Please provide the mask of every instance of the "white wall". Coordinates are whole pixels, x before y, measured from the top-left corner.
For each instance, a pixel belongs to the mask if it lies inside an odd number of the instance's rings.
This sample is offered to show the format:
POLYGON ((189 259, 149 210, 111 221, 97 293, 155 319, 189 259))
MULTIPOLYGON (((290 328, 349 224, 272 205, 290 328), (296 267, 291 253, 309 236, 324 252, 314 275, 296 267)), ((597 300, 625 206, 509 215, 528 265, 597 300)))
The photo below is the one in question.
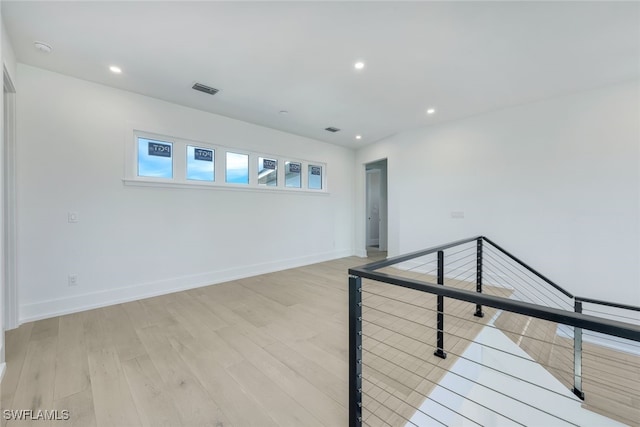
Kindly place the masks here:
POLYGON ((2 61, 4 65, 7 70, 9 75, 14 83, 15 85, 15 80, 17 64, 12 44, 5 27, 4 22, 2 22, 2 28, 1 32, 2 40, 2 61))
MULTIPOLYGON (((6 365, 5 364, 4 333, 5 328, 4 323, 5 311, 5 297, 4 299, 6 285, 4 278, 4 269, 0 269, 0 274, 0 382, 4 375, 6 365)), ((6 32, 0 10, 0 33, 2 41, 0 44, 0 58, 4 59, 3 53, 4 53, 3 45, 5 44, 6 32)), ((2 238, 4 229, 4 219, 3 216, 0 220, 0 242, 2 242, 2 238)), ((0 147, 4 147, 4 123, 0 129, 0 136, 3 142, 0 147)), ((2 107, 0 107, 0 113, 4 113, 2 107)), ((2 106, 4 103, 4 94, 2 100, 2 106)), ((4 170, 2 166, 0 166, 0 171, 4 170)), ((0 261, 2 255, 0 250, 0 261)), ((2 182, 1 177, 0 179, 0 185, 2 182)), ((3 158, 0 154, 0 160, 3 158)), ((0 249, 3 246, 0 243, 0 249)), ((1 172, 0 177, 3 175, 1 172)), ((1 114, 0 117, 4 117, 1 114)))
POLYGON ((19 64, 18 69, 18 177, 19 238, 18 267, 21 320, 25 321, 180 289, 203 285, 353 254, 353 150, 261 127, 19 64), (179 137, 296 158, 326 162, 329 194, 130 187, 123 184, 125 145, 133 140, 129 131, 132 123, 152 132, 166 132, 179 137), (68 273, 78 273, 78 287, 68 287, 68 273), (67 211, 78 211, 78 224, 67 223, 67 211))
POLYGON ((2 318, 5 329, 12 329, 18 326, 17 311, 17 292, 15 280, 15 257, 16 253, 15 226, 16 207, 15 182, 15 100, 17 87, 16 80, 16 73, 17 63, 11 41, 3 22, 2 29, 2 62, 8 78, 7 86, 7 92, 3 94, 3 110, 4 129, 2 130, 3 144, 2 156, 5 156, 2 165, 4 172, 1 177, 5 182, 2 189, 6 193, 2 203, 5 207, 3 220, 4 224, 2 231, 6 234, 3 236, 5 255, 2 259, 4 270, 2 277, 4 281, 4 289, 2 293, 4 300, 2 306, 5 311, 2 318))
POLYGON ((364 164, 384 157, 388 158, 389 210, 389 252, 391 256, 466 237, 483 234, 500 244, 570 291, 579 295, 640 305, 640 199, 639 165, 640 121, 640 83, 636 81, 569 95, 402 133, 356 152, 356 169, 363 172, 356 175, 356 250, 364 247, 364 164), (465 219, 451 219, 451 211, 464 211, 465 219))

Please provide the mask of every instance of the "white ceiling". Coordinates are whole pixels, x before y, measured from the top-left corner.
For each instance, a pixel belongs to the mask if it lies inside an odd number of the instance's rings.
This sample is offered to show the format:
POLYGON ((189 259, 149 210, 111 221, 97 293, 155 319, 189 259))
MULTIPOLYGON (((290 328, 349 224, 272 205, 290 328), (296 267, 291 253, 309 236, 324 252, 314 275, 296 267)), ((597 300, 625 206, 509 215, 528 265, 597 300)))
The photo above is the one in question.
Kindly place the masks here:
POLYGON ((105 2, 87 1, 65 2, 18 2, 2 0, 2 15, 19 62, 280 130, 354 148, 371 143, 398 132, 562 94, 640 77, 640 3, 600 2, 210 2, 105 2), (221 89, 214 97, 190 89, 195 81, 221 89), (54 47, 52 54, 43 54, 32 46, 37 39, 54 47), (352 65, 358 60, 366 61, 365 69, 357 72, 352 65), (114 63, 124 71, 116 76, 107 68, 114 63), (335 135, 323 130, 330 125, 343 129, 335 135), (427 116, 427 107, 436 107, 436 114, 427 116))

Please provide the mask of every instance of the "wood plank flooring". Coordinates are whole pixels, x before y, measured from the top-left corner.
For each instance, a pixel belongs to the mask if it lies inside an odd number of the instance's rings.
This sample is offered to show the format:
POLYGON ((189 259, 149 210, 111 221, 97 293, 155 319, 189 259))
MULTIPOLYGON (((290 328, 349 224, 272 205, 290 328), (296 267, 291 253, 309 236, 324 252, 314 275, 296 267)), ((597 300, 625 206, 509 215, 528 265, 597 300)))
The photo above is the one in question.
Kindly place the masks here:
MULTIPOLYGON (((372 260, 352 257, 284 271, 25 324, 6 334, 7 371, 2 384, 1 409, 21 410, 55 409, 70 411, 69 421, 2 421, 2 426, 81 426, 85 427, 166 426, 348 426, 348 340, 347 269, 372 260)), ((368 425, 403 425, 465 348, 493 312, 489 309, 484 319, 474 318, 471 304, 446 300, 445 324, 447 360, 433 356, 435 297, 365 281, 366 344, 371 352, 366 359, 369 373, 364 384, 368 425), (412 316, 409 322, 396 317, 401 313, 403 317, 412 316), (390 334, 390 327, 405 335, 390 334)), ((485 288, 488 293, 502 294, 505 290, 485 288)))
POLYGON ((369 261, 353 257, 172 294, 29 323, 6 333, 7 371, 2 384, 1 408, 17 410, 70 410, 69 421, 2 421, 3 426, 60 425, 125 427, 130 426, 342 426, 347 425, 347 332, 347 268, 369 261))
MULTIPOLYGON (((585 395, 583 407, 628 425, 640 427, 640 356, 616 350, 589 342, 583 340, 583 391, 585 395)), ((573 389, 573 340, 556 334, 558 324, 512 313, 502 313, 495 323, 510 339, 521 347, 533 359, 542 365, 569 389, 573 389)), ((563 326, 566 332, 571 332, 572 328, 563 326)))

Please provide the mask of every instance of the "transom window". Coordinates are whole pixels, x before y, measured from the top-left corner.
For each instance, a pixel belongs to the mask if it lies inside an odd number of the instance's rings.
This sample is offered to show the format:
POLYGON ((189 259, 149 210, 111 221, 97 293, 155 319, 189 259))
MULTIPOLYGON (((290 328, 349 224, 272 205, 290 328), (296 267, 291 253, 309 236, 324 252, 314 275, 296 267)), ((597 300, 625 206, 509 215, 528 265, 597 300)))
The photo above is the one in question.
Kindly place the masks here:
POLYGON ((127 144, 126 171, 124 181, 126 185, 153 185, 177 187, 191 187, 195 186, 215 188, 248 188, 297 192, 315 192, 326 193, 325 163, 313 162, 264 153, 254 153, 221 145, 189 140, 148 132, 133 130, 133 144, 127 144))

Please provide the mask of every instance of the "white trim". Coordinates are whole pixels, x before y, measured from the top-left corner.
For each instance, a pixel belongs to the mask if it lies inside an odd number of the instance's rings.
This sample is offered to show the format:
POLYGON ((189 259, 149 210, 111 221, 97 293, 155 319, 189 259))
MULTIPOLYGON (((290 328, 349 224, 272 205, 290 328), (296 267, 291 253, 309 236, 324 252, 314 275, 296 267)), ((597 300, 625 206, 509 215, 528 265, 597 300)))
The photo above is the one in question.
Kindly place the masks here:
POLYGON ((17 273, 17 225, 16 180, 16 132, 15 87, 5 66, 3 64, 3 81, 8 93, 3 94, 8 107, 5 113, 7 119, 5 123, 7 138, 4 142, 3 164, 4 174, 3 178, 4 184, 3 195, 4 213, 4 266, 5 270, 3 279, 4 283, 4 326, 6 330, 17 328, 19 324, 17 273))
POLYGON ((241 184, 220 184, 194 181, 193 183, 167 182, 168 181, 151 181, 140 178, 134 178, 132 179, 122 179, 124 185, 129 186, 149 187, 170 188, 183 189, 206 190, 239 191, 259 192, 262 193, 266 192, 289 193, 302 193, 310 195, 329 196, 329 192, 318 190, 309 190, 297 188, 286 188, 263 186, 249 186, 241 184))
POLYGON ((128 125, 125 137, 125 166, 123 182, 127 185, 135 185, 174 188, 248 189, 260 191, 277 191, 295 193, 313 193, 328 194, 327 172, 328 166, 325 162, 306 160, 288 156, 250 150, 239 147, 230 147, 203 141, 198 141, 172 136, 168 133, 141 130, 142 126, 128 125), (172 144, 172 178, 142 177, 138 175, 138 137, 167 142, 172 144), (204 181, 190 180, 186 179, 187 145, 214 150, 215 154, 214 167, 214 181, 204 181), (249 164, 249 182, 245 184, 232 183, 226 182, 226 158, 228 152, 247 155, 249 164), (258 185, 258 157, 263 157, 276 160, 278 164, 278 186, 258 185), (284 177, 284 164, 289 161, 301 164, 301 188, 287 187, 284 177), (308 169, 310 165, 322 167, 322 189, 308 189, 308 169))
POLYGON ((368 256, 368 254, 366 250, 362 249, 359 249, 355 251, 355 256, 362 258, 367 258, 368 256))
POLYGON ((20 306, 20 321, 23 323, 87 310, 151 297, 230 281, 244 278, 331 260, 346 257, 352 255, 352 250, 344 250, 324 253, 286 260, 238 267, 225 270, 214 271, 190 276, 185 276, 102 291, 39 302, 20 306))
POLYGON ((6 369, 6 363, 2 362, 4 363, 0 363, 0 383, 2 382, 6 369))

